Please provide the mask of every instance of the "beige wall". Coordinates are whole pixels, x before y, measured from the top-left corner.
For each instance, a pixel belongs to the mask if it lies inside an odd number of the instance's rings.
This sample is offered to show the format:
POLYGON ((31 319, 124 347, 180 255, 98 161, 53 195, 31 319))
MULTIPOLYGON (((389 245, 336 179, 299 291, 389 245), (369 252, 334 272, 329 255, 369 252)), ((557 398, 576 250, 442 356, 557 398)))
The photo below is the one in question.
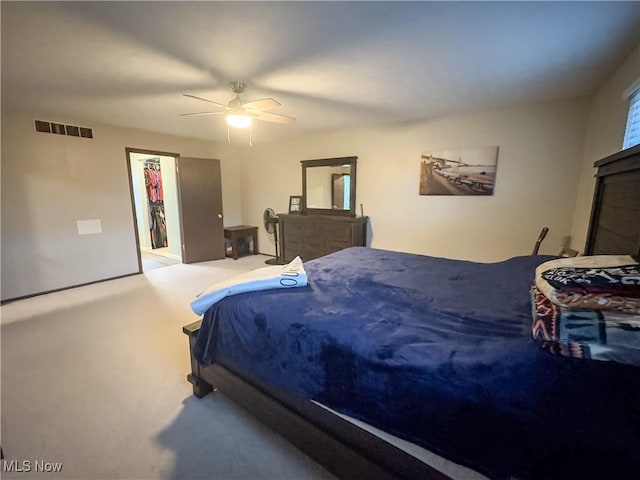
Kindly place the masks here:
POLYGON ((240 149, 242 160, 243 222, 260 226, 260 251, 273 254, 273 242, 262 226, 262 212, 268 206, 279 212, 287 212, 289 195, 301 194, 301 160, 319 158, 357 155, 357 205, 362 204, 371 221, 370 246, 380 248, 453 258, 487 261, 495 261, 518 255, 530 254, 540 229, 548 225, 550 232, 540 252, 556 253, 567 243, 570 233, 587 123, 589 100, 582 99, 556 103, 540 104, 465 114, 404 125, 337 132, 240 149), (491 196, 420 196, 418 192, 420 153, 428 151, 485 146, 500 146, 495 193, 491 196))
POLYGON ((232 147, 202 141, 104 125, 92 124, 94 139, 87 139, 39 133, 34 133, 33 119, 53 120, 78 125, 88 123, 57 115, 2 110, 2 300, 138 272, 134 227, 124 147, 165 151, 190 156, 221 159, 225 224, 241 223, 241 199, 239 183, 239 167, 232 147), (78 236, 76 220, 101 219, 103 233, 78 236))
POLYGON ((592 204, 592 200, 595 184, 593 162, 621 150, 628 112, 629 98, 623 98, 623 94, 627 88, 640 79, 640 46, 638 46, 627 59, 596 93, 593 98, 583 158, 582 167, 579 183, 572 229, 572 248, 583 252, 585 246, 592 204))

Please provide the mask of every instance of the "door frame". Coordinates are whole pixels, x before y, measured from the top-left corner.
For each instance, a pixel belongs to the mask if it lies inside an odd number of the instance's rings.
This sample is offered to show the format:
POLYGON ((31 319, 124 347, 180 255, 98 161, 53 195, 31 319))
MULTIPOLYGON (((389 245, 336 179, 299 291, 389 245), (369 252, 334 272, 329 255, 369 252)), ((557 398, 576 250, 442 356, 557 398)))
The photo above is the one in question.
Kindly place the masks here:
POLYGON ((128 180, 129 188, 132 212, 133 226, 138 263, 138 273, 143 273, 142 259, 140 245, 140 240, 137 226, 138 224, 138 220, 136 212, 133 185, 133 179, 131 167, 131 153, 134 153, 147 155, 173 157, 176 162, 180 155, 179 153, 166 152, 153 150, 129 147, 125 147, 125 152, 128 180))

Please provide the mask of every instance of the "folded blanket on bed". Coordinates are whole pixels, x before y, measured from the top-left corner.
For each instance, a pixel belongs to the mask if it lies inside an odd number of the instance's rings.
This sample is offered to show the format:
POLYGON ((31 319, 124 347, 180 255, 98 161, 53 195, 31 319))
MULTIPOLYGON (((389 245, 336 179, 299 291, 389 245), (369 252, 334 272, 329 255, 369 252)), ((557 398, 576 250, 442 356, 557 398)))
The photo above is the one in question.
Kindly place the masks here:
POLYGON ((640 366, 640 316, 609 310, 583 309, 571 309, 554 304, 535 286, 532 289, 533 320, 532 332, 535 339, 550 353, 574 357, 611 361, 640 366))
POLYGON ((600 255, 594 256, 563 258, 543 263, 536 268, 536 285, 549 300, 557 305, 565 307, 621 311, 627 313, 640 314, 640 266, 635 258, 627 255, 600 255))
POLYGON ((263 267, 214 284, 201 293, 191 304, 191 308, 197 315, 202 315, 213 305, 227 296, 254 291, 307 286, 308 280, 301 257, 297 257, 288 264, 283 266, 263 267))

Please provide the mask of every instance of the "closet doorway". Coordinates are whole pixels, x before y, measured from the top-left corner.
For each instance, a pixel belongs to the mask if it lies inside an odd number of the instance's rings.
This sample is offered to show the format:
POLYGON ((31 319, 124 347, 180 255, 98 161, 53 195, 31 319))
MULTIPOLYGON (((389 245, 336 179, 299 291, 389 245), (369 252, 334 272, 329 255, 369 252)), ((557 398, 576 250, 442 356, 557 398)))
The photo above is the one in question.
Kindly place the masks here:
POLYGON ((140 271, 145 272, 182 262, 182 242, 180 224, 180 215, 176 169, 176 155, 163 152, 127 149, 129 170, 138 245, 140 271))

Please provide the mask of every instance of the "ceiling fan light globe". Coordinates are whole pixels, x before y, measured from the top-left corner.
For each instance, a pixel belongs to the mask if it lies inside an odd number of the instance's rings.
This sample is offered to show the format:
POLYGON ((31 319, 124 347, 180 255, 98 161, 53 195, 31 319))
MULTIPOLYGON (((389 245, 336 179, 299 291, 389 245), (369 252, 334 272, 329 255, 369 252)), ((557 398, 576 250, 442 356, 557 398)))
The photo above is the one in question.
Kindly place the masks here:
POLYGON ((226 120, 228 125, 235 128, 248 128, 252 123, 252 118, 248 116, 244 115, 235 114, 227 115, 226 120))

